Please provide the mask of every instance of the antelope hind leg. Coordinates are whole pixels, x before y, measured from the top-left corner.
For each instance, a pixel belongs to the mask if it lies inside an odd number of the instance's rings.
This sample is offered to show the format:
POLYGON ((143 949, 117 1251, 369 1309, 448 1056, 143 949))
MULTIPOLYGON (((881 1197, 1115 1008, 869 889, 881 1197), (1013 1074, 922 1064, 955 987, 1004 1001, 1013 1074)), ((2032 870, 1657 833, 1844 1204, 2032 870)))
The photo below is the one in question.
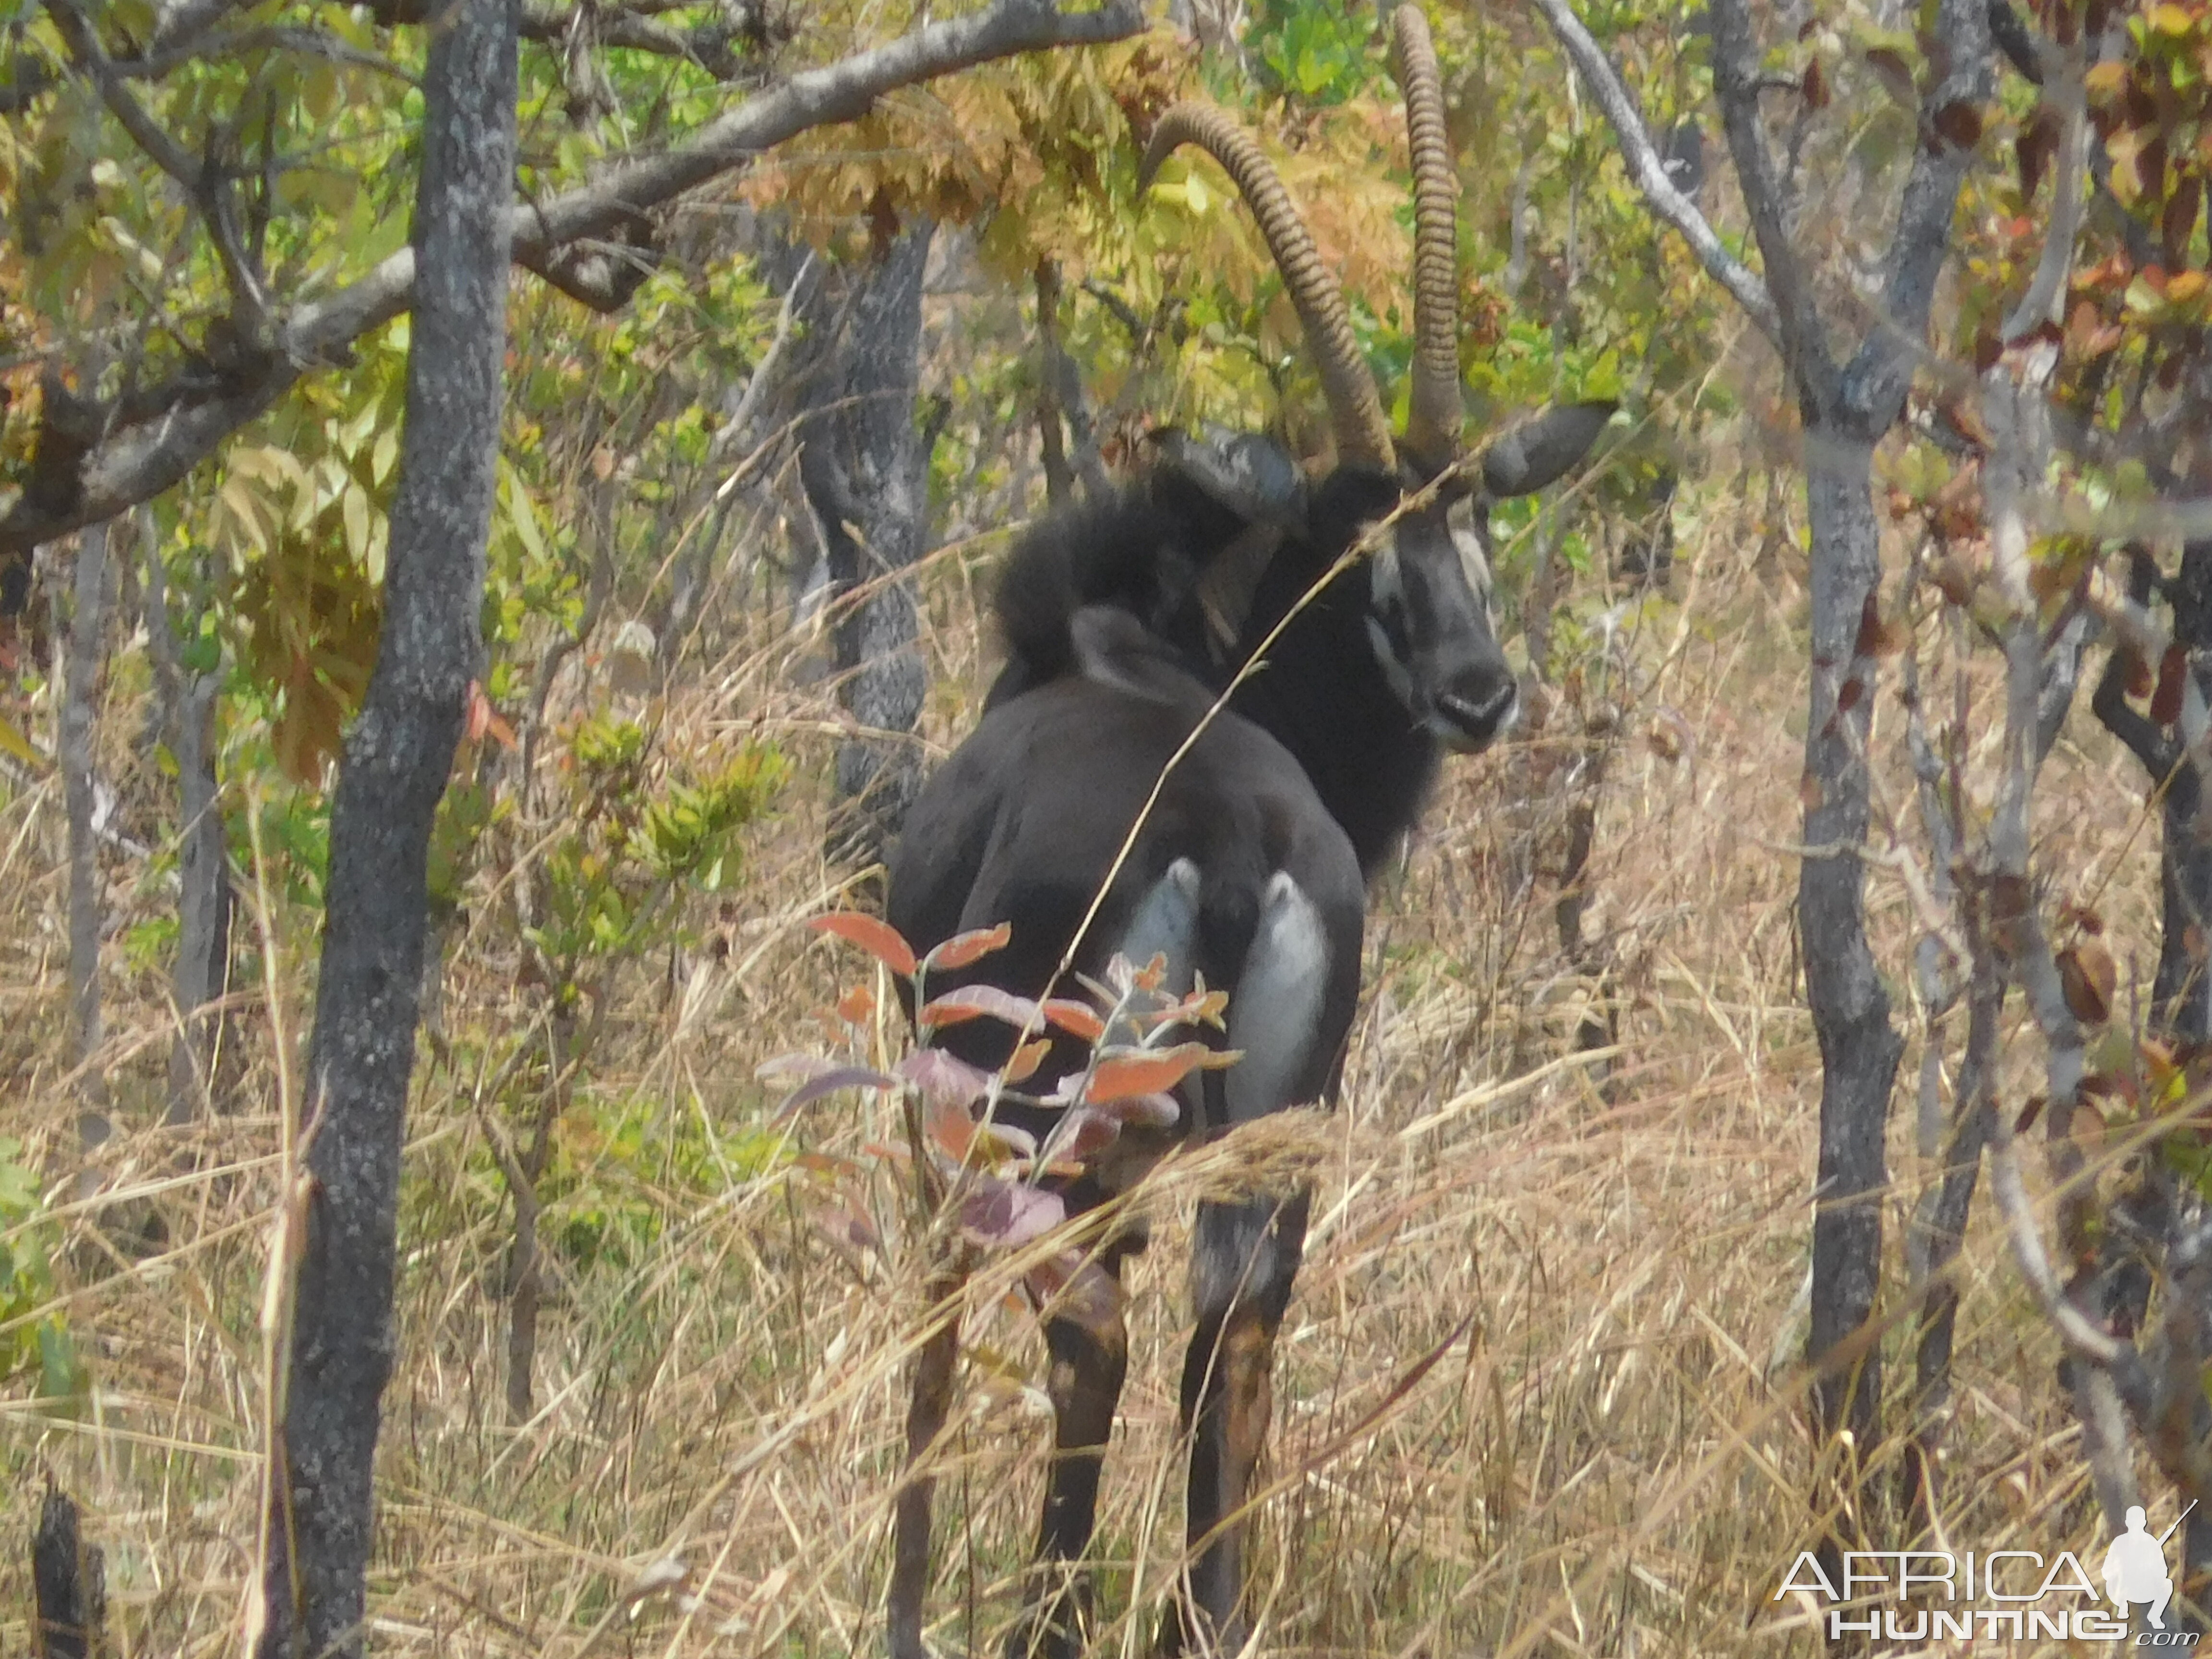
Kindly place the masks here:
POLYGON ((1110 1304, 1075 1310, 1048 1320, 1045 1330, 1050 1362, 1048 1385, 1055 1415, 1055 1443, 1048 1478, 1036 1559, 1030 1570, 1024 1613, 1006 1641, 1005 1659, 1076 1659, 1091 1636, 1091 1586, 1079 1563, 1092 1535, 1102 1466, 1126 1371, 1127 1340, 1119 1279, 1125 1247, 1104 1251, 1098 1267, 1114 1279, 1110 1304))
POLYGON ((1253 1473, 1264 1447, 1271 1416, 1273 1350, 1302 1255, 1310 1198, 1303 1193, 1288 1199, 1200 1205, 1194 1274, 1198 1327, 1187 1355, 1182 1389, 1182 1417, 1190 1435, 1187 1532, 1188 1556, 1188 1598, 1168 1614, 1161 1631, 1161 1652, 1234 1655, 1244 1645, 1243 1549, 1253 1473))

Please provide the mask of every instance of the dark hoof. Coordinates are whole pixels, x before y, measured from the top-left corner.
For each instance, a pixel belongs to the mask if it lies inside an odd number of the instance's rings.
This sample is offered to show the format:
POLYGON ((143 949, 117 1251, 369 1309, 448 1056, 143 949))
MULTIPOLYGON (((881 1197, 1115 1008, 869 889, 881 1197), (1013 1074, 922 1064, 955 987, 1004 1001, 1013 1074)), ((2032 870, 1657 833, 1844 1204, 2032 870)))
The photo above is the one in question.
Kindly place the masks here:
POLYGON ((1003 1659, 1079 1659, 1089 1643, 1093 1626, 1091 1587, 1087 1576, 1061 1567, 1053 1575, 1058 1583, 1032 1589, 1028 1606, 1006 1638, 1003 1659))

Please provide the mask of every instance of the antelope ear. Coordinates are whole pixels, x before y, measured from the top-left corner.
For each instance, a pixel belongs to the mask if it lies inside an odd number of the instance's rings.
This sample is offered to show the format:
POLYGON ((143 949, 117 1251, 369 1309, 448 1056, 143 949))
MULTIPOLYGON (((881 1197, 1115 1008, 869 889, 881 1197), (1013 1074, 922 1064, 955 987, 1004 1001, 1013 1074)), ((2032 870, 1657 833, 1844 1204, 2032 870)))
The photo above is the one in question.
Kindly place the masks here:
POLYGON ((1154 434, 1154 441, 1169 467, 1212 504, 1249 523, 1267 522, 1289 529, 1303 527, 1307 507, 1304 481, 1295 460, 1282 446, 1263 434, 1210 433, 1199 437, 1170 428, 1154 434))
POLYGON ((1206 692, 1184 669, 1172 649, 1147 630, 1138 619, 1115 605, 1097 605, 1078 609, 1068 623, 1071 646, 1079 673, 1094 683, 1112 686, 1145 701, 1170 705, 1206 701, 1206 692))
POLYGON ((1210 561, 1196 583, 1195 591, 1205 622, 1209 653, 1217 665, 1226 665, 1243 632, 1261 580, 1285 538, 1285 532, 1270 523, 1252 523, 1210 561))
POLYGON ((1493 498, 1503 498, 1530 494, 1548 486, 1583 458, 1617 408, 1615 402, 1605 400, 1556 407, 1501 435, 1485 453, 1482 466, 1485 486, 1493 498))

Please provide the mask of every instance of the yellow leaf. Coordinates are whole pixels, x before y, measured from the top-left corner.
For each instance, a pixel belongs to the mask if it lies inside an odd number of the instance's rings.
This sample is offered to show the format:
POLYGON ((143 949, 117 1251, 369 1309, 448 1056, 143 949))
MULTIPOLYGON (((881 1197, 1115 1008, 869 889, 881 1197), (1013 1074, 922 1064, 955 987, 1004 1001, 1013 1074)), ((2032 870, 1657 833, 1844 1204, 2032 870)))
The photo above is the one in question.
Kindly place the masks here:
POLYGON ((2129 65, 2124 60, 2112 59, 2099 64, 2088 70, 2085 77, 2085 88, 2094 97, 2105 98, 2117 96, 2124 88, 2129 75, 2129 65))
POLYGON ((38 771, 45 772, 49 763, 46 758, 12 722, 3 716, 0 716, 0 750, 15 757, 38 771))
POLYGON ((340 101, 341 89, 335 67, 327 62, 318 62, 309 69, 303 80, 301 91, 301 103, 311 118, 319 122, 328 120, 337 111, 340 101))
POLYGON ((346 487, 342 501, 342 510, 348 550, 356 562, 365 562, 368 550, 371 508, 366 494, 356 483, 346 487))
POLYGON ((285 474, 277 458, 281 452, 267 446, 234 446, 228 453, 228 466, 231 472, 263 485, 272 487, 285 482, 285 474))
POLYGON ((370 583, 380 586, 385 579, 387 556, 389 520, 380 514, 372 522, 368 549, 362 562, 370 583))
POLYGON ((239 530, 257 551, 266 553, 268 547, 268 538, 253 497, 244 481, 234 477, 226 478, 219 489, 220 497, 239 530))
POLYGON ((2166 2, 2153 8, 2147 16, 2149 26, 2157 32, 2177 38, 2187 35, 2194 27, 2195 18, 2182 5, 2166 2))
POLYGON ((544 562, 548 556, 540 526, 527 488, 519 479, 511 477, 508 500, 510 520, 527 554, 534 560, 544 562))

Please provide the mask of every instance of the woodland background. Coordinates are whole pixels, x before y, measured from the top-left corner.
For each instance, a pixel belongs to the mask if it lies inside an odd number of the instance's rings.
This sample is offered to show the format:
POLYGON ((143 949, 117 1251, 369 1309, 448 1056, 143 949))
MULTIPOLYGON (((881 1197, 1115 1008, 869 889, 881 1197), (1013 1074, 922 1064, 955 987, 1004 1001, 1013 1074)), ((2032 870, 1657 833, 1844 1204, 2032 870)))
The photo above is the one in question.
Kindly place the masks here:
MULTIPOLYGON (((1340 1109, 1309 1135, 1318 1218, 1283 1346, 1257 1588, 1269 1653, 1814 1652, 1819 1608, 1773 1594, 1800 1551, 1909 1537, 2100 1557, 2116 1505, 2212 1495, 2202 1367, 2212 1347, 2197 1053, 2212 870, 2197 822, 2212 629, 2203 490, 2212 9, 2201 3, 1535 3, 1437 9, 1460 182, 1462 368, 1479 426, 1556 399, 1620 400, 1601 453, 1568 487, 1498 511, 1500 600, 1531 714, 1513 741, 1459 764, 1371 913, 1365 999, 1340 1109), (1820 1047, 1820 969, 1859 947, 1802 908, 1801 863, 1864 893, 1866 1081, 1855 1119, 1820 1047)), ((889 3, 522 4, 515 242, 481 634, 428 848, 428 953, 397 1197, 396 1350, 378 1452, 366 1639, 378 1653, 843 1653, 878 1647, 906 1366, 927 1264, 890 1103, 828 1099, 787 1118, 769 1061, 795 1051, 878 1060, 905 1042, 887 986, 808 920, 870 899, 869 866, 919 775, 967 730, 994 663, 984 606, 1010 532, 1140 463, 1159 425, 1268 430, 1317 456, 1320 404, 1281 287, 1223 175, 1192 161, 1136 194, 1142 135, 1175 98, 1213 96, 1261 133, 1351 295, 1364 348, 1393 385, 1410 349, 1410 216, 1402 125, 1372 8, 1322 0, 1059 14, 1028 0, 946 21, 889 3), (895 54, 969 23, 1091 43, 1003 42, 923 82, 895 54), (609 206, 650 173, 650 211, 609 206)), ((396 267, 416 199, 432 20, 408 0, 0 1, 0 1538, 28 1538, 50 1484, 72 1495, 104 1559, 111 1652, 215 1653, 258 1629, 264 1488, 303 1228, 299 1143, 341 755, 378 659, 413 320, 396 267)), ((1048 1431, 1040 1343, 1009 1269, 980 1275, 964 1327, 958 1443, 940 1476, 933 1641, 981 1652, 1011 1620, 1048 1431)), ((1137 1290, 1131 1373, 1101 1527, 1112 1644, 1143 1646, 1178 1554, 1173 1387, 1189 1192, 1165 1191, 1137 1290)), ((0 1549, 0 1650, 29 1645, 28 1555, 0 1549)))

